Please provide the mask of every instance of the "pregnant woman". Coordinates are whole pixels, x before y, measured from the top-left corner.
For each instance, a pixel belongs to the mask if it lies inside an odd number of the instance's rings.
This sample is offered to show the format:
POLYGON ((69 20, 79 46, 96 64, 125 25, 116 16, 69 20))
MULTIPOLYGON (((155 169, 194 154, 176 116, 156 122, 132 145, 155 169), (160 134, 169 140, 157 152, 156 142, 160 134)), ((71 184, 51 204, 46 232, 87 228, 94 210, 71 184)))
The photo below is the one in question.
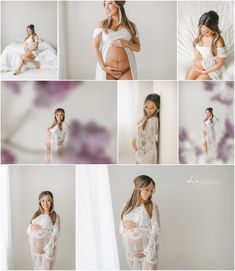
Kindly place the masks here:
POLYGON ((203 141, 202 145, 203 147, 203 151, 205 154, 209 162, 210 161, 214 161, 212 160, 216 158, 216 139, 215 126, 217 121, 213 113, 213 108, 210 107, 206 109, 205 114, 206 112, 206 117, 203 122, 203 141))
POLYGON ((128 264, 131 270, 157 270, 158 256, 159 247, 158 240, 160 233, 160 218, 157 205, 151 201, 152 196, 155 191, 155 182, 149 176, 141 175, 134 179, 134 190, 129 200, 125 205, 122 211, 121 216, 120 230, 128 264))
POLYGON ((31 24, 27 26, 27 36, 25 39, 24 49, 25 53, 20 57, 19 65, 15 72, 14 71, 14 75, 21 73, 21 70, 23 66, 27 64, 27 62, 33 63, 38 70, 40 68, 40 64, 37 51, 38 51, 39 39, 36 33, 35 34, 35 29, 34 25, 31 24))
POLYGON ((63 123, 65 119, 65 112, 63 108, 57 108, 54 113, 54 123, 48 129, 48 131, 47 136, 45 141, 46 153, 46 163, 51 163, 52 158, 52 154, 60 154, 63 150, 64 142, 66 133, 64 128, 63 130, 63 123))
POLYGON ((60 219, 58 214, 54 210, 54 205, 53 194, 49 191, 42 191, 39 196, 39 208, 33 215, 31 219, 30 224, 27 230, 31 251, 32 258, 33 262, 33 266, 34 270, 50 270, 54 267, 56 250, 56 242, 59 235, 60 227, 60 219))
POLYGON ((134 23, 128 20, 124 7, 126 1, 104 1, 104 7, 108 18, 100 22, 94 32, 93 37, 93 49, 97 59, 96 80, 133 80, 137 79, 137 70, 134 52, 140 52, 140 44, 137 29, 134 23))
POLYGON ((221 35, 221 32, 218 25, 219 21, 219 15, 214 11, 210 11, 205 13, 200 17, 198 25, 198 34, 196 38, 193 43, 195 55, 194 63, 191 69, 185 79, 192 80, 221 80, 224 72, 225 72, 224 64, 224 60, 226 56, 226 50, 224 41, 221 35))
POLYGON ((135 152, 136 162, 138 164, 154 164, 159 163, 159 151, 160 119, 160 96, 155 93, 147 95, 144 101, 143 110, 143 116, 137 125, 136 131, 136 135, 132 141, 132 146, 135 152))

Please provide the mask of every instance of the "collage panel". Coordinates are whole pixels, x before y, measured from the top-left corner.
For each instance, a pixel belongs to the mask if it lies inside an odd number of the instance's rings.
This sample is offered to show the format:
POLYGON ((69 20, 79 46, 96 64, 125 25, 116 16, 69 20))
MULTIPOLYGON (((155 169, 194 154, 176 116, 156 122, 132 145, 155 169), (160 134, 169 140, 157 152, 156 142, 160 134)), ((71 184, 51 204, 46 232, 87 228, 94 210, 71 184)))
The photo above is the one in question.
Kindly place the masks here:
POLYGON ((177 140, 178 128, 178 108, 177 104, 178 98, 178 83, 175 81, 124 81, 122 82, 118 82, 118 143, 119 155, 118 164, 174 164, 178 163, 178 144, 177 140))
POLYGON ((178 65, 178 80, 234 80, 234 1, 178 1, 178 32, 177 53, 178 57, 177 61, 178 65))
POLYGON ((105 164, 116 163, 117 159, 117 89, 116 82, 68 81, 34 81, 14 82, 6 81, 2 83, 1 100, 2 114, 1 124, 2 132, 1 136, 2 154, 1 160, 2 164, 105 164))
POLYGON ((189 82, 185 81, 179 83, 179 162, 182 164, 234 164, 234 82, 232 81, 211 82, 207 81, 189 82))
POLYGON ((77 246, 76 255, 76 269, 93 269, 102 270, 106 269, 119 270, 142 270, 146 269, 157 270, 229 270, 233 269, 234 251, 234 204, 234 181, 233 166, 195 166, 165 165, 159 166, 115 165, 103 166, 87 165, 80 165, 76 167, 77 222, 76 226, 77 230, 76 241, 77 246))
POLYGON ((162 79, 171 80, 176 79, 176 12, 177 6, 175 1, 114 1, 83 1, 59 1, 60 14, 59 21, 64 27, 60 29, 60 54, 63 59, 61 63, 65 65, 59 79, 86 80, 145 80, 162 79), (121 13, 122 23, 118 22, 117 14, 121 13), (166 13, 168 19, 163 29, 162 24, 165 21, 166 13), (149 16, 142 16, 143 12, 149 16), (77 30, 74 32, 75 24, 77 30))
POLYGON ((1 68, 1 80, 55 80, 58 78, 57 73, 57 62, 58 64, 57 54, 57 1, 1 1, 1 68))
POLYGON ((0 165, 1 177, 0 181, 1 185, 1 212, 0 234, 1 246, 1 270, 49 270, 53 269, 60 270, 75 270, 75 238, 76 234, 75 207, 75 166, 34 166, 30 165, 24 166, 15 165, 9 166, 0 165))

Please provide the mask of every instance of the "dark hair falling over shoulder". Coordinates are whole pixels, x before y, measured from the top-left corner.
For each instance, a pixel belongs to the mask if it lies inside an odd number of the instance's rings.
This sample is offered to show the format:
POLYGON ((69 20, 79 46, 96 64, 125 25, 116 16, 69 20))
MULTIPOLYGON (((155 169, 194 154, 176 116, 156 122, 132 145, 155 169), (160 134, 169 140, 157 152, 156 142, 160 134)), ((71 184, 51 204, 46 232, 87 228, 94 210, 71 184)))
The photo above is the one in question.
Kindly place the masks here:
MULTIPOLYGON (((35 40, 35 36, 37 36, 36 32, 35 31, 35 26, 32 24, 28 25, 26 28, 26 30, 29 29, 31 29, 32 33, 32 38, 34 42, 35 40)), ((29 36, 27 33, 27 37, 24 39, 27 40, 29 36)))

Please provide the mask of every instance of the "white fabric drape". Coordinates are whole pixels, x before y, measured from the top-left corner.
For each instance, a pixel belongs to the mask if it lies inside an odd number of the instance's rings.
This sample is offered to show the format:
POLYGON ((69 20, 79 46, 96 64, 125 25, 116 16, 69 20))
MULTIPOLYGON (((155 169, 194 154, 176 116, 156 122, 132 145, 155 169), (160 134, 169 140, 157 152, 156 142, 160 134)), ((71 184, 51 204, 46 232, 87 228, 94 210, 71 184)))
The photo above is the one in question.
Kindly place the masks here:
POLYGON ((58 41, 59 39, 58 46, 58 78, 61 79, 67 79, 67 73, 66 60, 67 56, 66 51, 66 32, 66 1, 57 1, 57 15, 58 25, 58 41))
POLYGON ((1 194, 0 199, 0 270, 6 270, 13 269, 12 264, 12 247, 11 226, 11 221, 10 200, 9 181, 9 177, 8 166, 1 166, 0 169, 1 174, 0 183, 1 194))
POLYGON ((81 166, 76 166, 76 180, 77 184, 76 189, 76 198, 77 196, 76 209, 77 219, 76 223, 77 227, 76 242, 76 269, 119 269, 119 263, 117 246, 113 218, 113 214, 107 166, 81 166))

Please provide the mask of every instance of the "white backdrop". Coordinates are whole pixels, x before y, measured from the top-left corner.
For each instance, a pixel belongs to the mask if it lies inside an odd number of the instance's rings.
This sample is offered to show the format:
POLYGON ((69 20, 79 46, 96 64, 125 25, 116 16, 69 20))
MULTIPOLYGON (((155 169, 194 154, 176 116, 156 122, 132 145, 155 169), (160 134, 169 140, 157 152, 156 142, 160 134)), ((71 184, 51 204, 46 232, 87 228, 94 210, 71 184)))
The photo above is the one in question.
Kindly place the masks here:
POLYGON ((177 149, 177 133, 178 129, 177 104, 177 83, 173 81, 118 81, 118 135, 119 157, 119 163, 135 163, 135 160, 131 143, 132 138, 135 135, 136 125, 143 115, 143 104, 145 97, 149 94, 154 92, 160 95, 161 99, 160 112, 160 163, 177 163, 178 150, 177 149))
MULTIPOLYGON (((179 83, 179 127, 187 129, 189 136, 198 146, 202 146, 202 131, 203 121, 205 118, 205 109, 212 106, 215 117, 219 120, 216 130, 216 139, 218 142, 223 134, 224 125, 224 121, 227 117, 233 123, 234 117, 233 104, 229 107, 215 100, 212 101, 211 98, 220 94, 221 100, 225 100, 234 99, 234 93, 233 89, 228 87, 224 81, 211 83, 214 85, 213 90, 209 91, 205 90, 206 85, 202 82, 193 82, 185 81, 179 83)), ((195 163, 195 154, 188 157, 188 163, 195 163)), ((229 163, 233 163, 233 153, 231 153, 229 163)))
POLYGON ((133 179, 137 176, 143 174, 151 176, 156 181, 156 191, 153 197, 153 201, 156 202, 159 208, 161 225, 159 269, 176 270, 219 270, 233 269, 233 257, 234 253, 233 244, 234 229, 233 206, 234 192, 233 175, 233 166, 120 166, 109 166, 109 177, 110 181, 116 231, 121 269, 128 269, 124 252, 119 232, 119 228, 121 209, 123 205, 130 197, 133 190, 133 179))
MULTIPOLYGON (((163 2, 165 1, 127 1, 125 7, 128 18, 136 24, 139 32, 141 47, 141 51, 135 54, 137 59, 138 79, 176 79, 176 1, 163 2)), ((103 6, 103 1, 69 1, 64 4, 64 14, 59 19, 65 22, 64 34, 60 29, 60 36, 64 37, 66 43, 64 48, 66 57, 67 79, 95 79, 96 59, 92 51, 92 38, 93 32, 99 21, 106 18, 105 12, 103 6)), ((60 74, 60 78, 64 78, 64 74, 60 74)), ((60 37, 60 43, 64 42, 60 37)))
POLYGON ((20 40, 24 40, 26 36, 26 29, 27 25, 31 24, 35 24, 35 30, 39 38, 46 41, 50 44, 57 50, 57 5, 56 1, 1 1, 1 23, 2 27, 1 36, 1 53, 9 43, 20 40))
POLYGON ((32 269, 32 264, 29 245, 26 231, 32 215, 38 208, 38 197, 39 193, 45 190, 51 191, 54 195, 55 209, 60 216, 61 222, 61 230, 57 245, 56 265, 56 269, 62 269, 66 270, 75 269, 75 167, 71 166, 10 166, 10 187, 11 191, 12 217, 13 251, 14 263, 14 269, 32 269))
MULTIPOLYGON (((57 107, 61 107, 65 109, 66 117, 66 123, 70 123, 71 120, 76 119, 85 124, 92 120, 107 129, 111 135, 112 139, 107 149, 108 156, 112 158, 113 161, 116 161, 117 154, 117 140, 116 136, 117 124, 117 99, 116 82, 93 82, 83 82, 72 91, 71 92, 66 99, 57 102, 55 101, 52 106, 42 108, 33 106, 33 102, 38 92, 34 87, 33 83, 27 83, 21 82, 22 90, 21 94, 15 94, 4 84, 2 88, 2 138, 6 137, 9 132, 15 128, 15 124, 21 122, 24 115, 27 115, 26 119, 14 135, 13 140, 15 143, 35 151, 40 150, 43 152, 44 148, 44 142, 48 127, 52 124, 54 117, 54 111, 57 107)), ((23 152, 21 150, 13 148, 18 158, 17 163, 44 163, 44 154, 38 154, 23 152)))

